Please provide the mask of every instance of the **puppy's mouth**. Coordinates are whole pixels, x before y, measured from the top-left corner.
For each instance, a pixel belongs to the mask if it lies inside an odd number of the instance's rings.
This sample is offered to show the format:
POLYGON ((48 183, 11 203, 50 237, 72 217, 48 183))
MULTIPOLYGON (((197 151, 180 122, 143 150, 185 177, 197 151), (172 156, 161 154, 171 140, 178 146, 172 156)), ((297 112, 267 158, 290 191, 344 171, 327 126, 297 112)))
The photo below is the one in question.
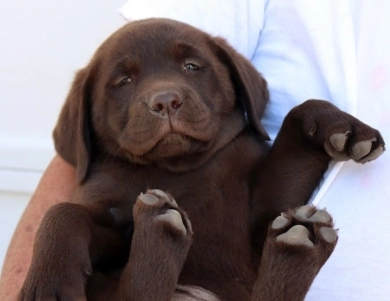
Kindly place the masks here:
POLYGON ((138 125, 130 124, 129 129, 119 140, 120 144, 120 149, 115 153, 119 156, 122 156, 134 163, 145 165, 155 164, 160 168, 175 172, 179 172, 191 169, 197 168, 201 166, 211 158, 215 152, 222 148, 241 132, 245 125, 239 111, 230 116, 228 123, 224 124, 223 130, 218 130, 218 126, 222 123, 210 118, 205 118, 202 120, 213 120, 213 122, 197 122, 199 126, 195 127, 193 123, 176 123, 172 128, 170 123, 162 122, 153 124, 153 121, 147 128, 145 124, 138 125), (147 131, 142 130, 146 127, 147 131))
MULTIPOLYGON (((133 161, 148 163, 166 161, 170 158, 192 155, 197 154, 201 154, 208 151, 210 147, 215 141, 217 134, 217 127, 209 122, 188 119, 175 117, 176 118, 144 118, 137 120, 134 117, 127 126, 125 130, 118 140, 121 150, 127 153, 127 155, 134 159, 133 161)), ((204 118, 204 120, 211 120, 211 118, 204 118)))
POLYGON ((143 155, 144 158, 150 160, 156 161, 163 159, 174 160, 179 160, 183 156, 198 154, 202 153, 208 149, 209 143, 204 141, 197 140, 189 136, 177 133, 169 133, 164 136, 154 145, 152 149, 143 155))

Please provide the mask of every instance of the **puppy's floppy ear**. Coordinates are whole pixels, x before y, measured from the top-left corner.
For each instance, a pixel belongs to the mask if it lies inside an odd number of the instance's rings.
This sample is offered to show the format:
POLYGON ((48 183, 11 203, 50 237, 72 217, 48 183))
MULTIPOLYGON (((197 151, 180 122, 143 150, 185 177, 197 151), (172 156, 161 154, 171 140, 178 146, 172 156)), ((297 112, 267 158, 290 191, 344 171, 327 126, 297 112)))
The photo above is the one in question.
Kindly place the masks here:
POLYGON ((269 136, 261 124, 260 121, 264 113, 265 107, 269 100, 269 95, 266 81, 257 71, 248 60, 233 49, 223 38, 216 37, 211 40, 213 40, 216 54, 220 61, 227 66, 230 72, 231 79, 235 88, 236 97, 242 102, 248 121, 259 135, 266 140, 270 140, 269 136))
POLYGON ((91 164, 91 134, 90 103, 89 99, 91 96, 91 82, 89 79, 89 73, 88 69, 81 69, 76 75, 75 79, 65 102, 63 106, 56 126, 53 133, 54 142, 56 150, 65 160, 76 167, 77 175, 77 179, 79 183, 83 182, 87 176, 89 168, 91 164))

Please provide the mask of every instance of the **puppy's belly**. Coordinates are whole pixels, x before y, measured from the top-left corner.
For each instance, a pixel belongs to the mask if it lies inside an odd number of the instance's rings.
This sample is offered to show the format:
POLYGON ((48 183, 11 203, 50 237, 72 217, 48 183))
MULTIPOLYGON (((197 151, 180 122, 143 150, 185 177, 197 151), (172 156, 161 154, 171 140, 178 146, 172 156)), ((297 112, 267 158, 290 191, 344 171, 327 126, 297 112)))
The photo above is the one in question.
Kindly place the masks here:
POLYGON ((176 289, 175 293, 171 301, 220 301, 220 299, 212 293, 200 287, 188 285, 178 285, 176 289))

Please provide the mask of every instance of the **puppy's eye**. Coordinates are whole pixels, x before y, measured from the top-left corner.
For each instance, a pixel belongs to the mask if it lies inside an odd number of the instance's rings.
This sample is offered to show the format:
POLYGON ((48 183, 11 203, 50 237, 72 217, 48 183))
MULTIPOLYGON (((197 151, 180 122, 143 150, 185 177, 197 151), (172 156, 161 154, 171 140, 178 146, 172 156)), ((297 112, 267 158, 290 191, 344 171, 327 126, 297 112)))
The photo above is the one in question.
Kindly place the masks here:
POLYGON ((185 70, 191 71, 195 71, 200 69, 201 68, 197 65, 192 63, 187 63, 184 67, 185 70))
POLYGON ((123 86, 132 82, 133 80, 129 77, 127 77, 122 79, 115 85, 119 86, 123 86))

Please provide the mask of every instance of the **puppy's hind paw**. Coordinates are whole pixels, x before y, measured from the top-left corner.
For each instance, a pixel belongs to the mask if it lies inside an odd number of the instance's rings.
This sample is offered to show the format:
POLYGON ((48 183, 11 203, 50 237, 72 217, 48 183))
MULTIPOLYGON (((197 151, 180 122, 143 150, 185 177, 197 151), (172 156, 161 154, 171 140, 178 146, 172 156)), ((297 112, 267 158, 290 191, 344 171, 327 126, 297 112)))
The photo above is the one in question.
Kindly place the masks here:
POLYGON ((325 210, 320 210, 313 206, 307 205, 283 213, 272 222, 268 234, 268 238, 273 238, 276 244, 283 244, 286 248, 291 247, 301 247, 318 250, 320 256, 328 257, 333 250, 337 242, 338 236, 337 232, 333 227, 333 221, 331 215, 325 210))
POLYGON ((259 272, 259 277, 255 286, 254 291, 257 300, 290 300, 292 296, 296 300, 303 300, 316 275, 334 250, 338 237, 337 232, 333 227, 333 223, 331 215, 325 210, 319 210, 313 206, 303 206, 282 213, 280 217, 276 217, 268 229, 268 234, 264 245, 259 272))

